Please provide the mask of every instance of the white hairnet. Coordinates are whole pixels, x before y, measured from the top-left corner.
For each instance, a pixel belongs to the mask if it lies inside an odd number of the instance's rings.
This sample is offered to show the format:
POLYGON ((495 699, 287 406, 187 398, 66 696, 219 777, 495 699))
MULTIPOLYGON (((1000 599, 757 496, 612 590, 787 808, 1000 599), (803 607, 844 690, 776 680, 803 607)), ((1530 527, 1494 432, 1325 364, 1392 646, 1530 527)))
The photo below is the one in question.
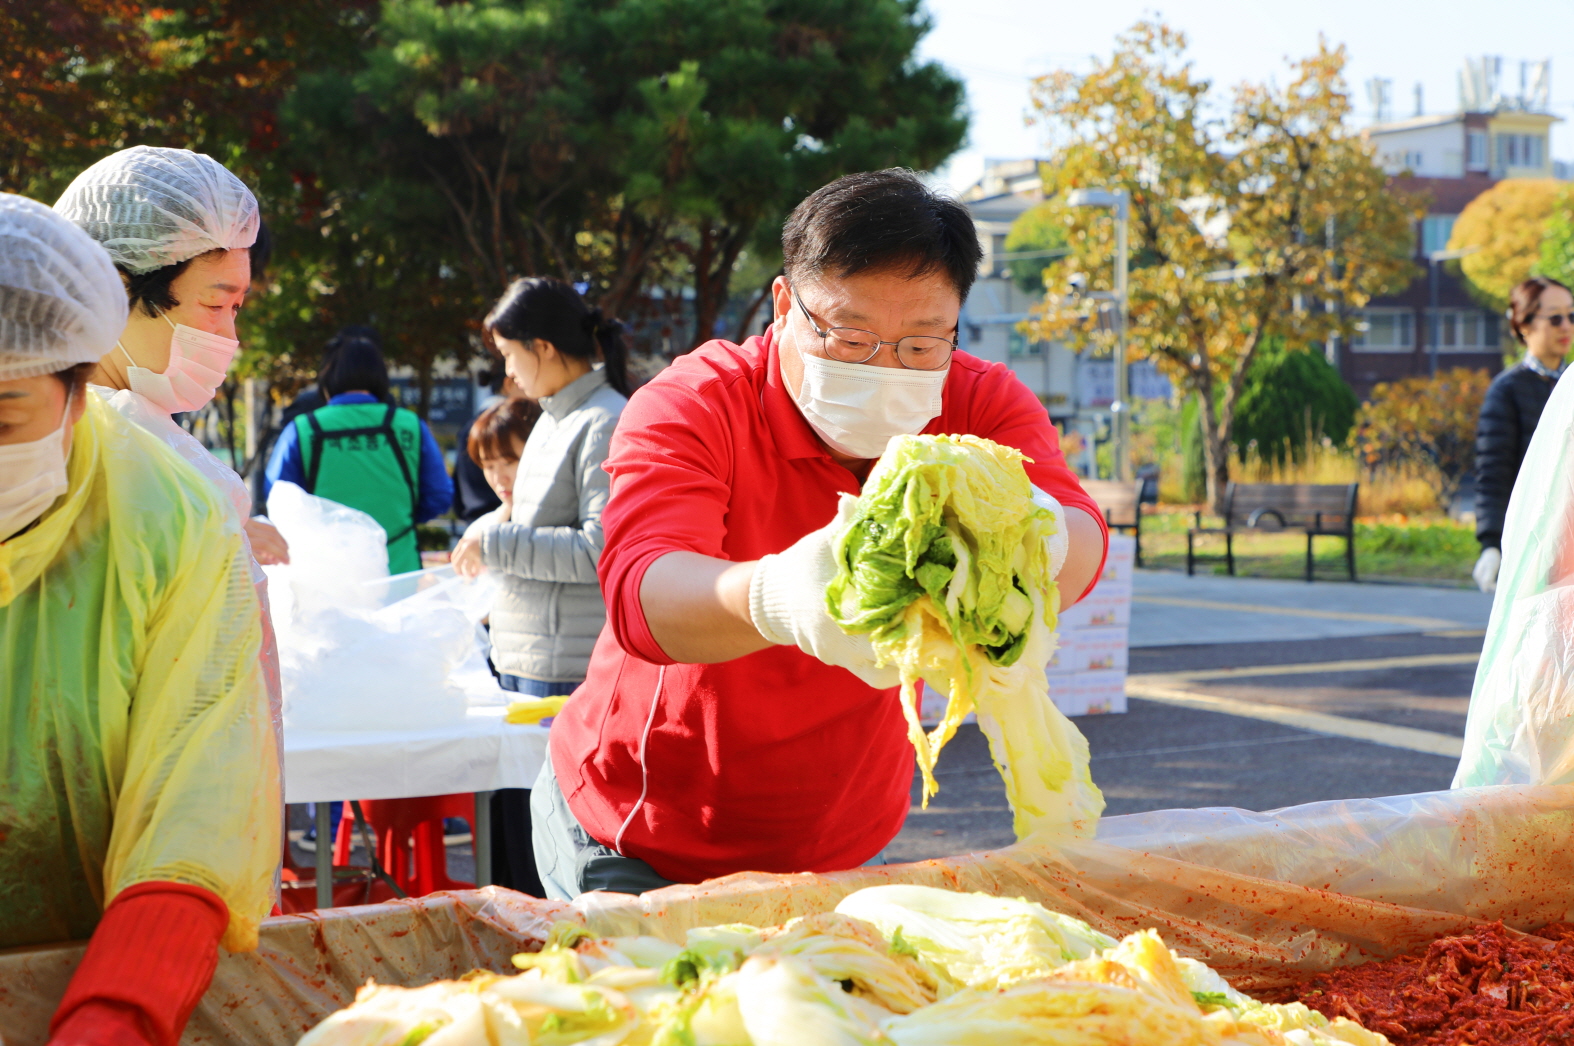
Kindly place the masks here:
POLYGON ((255 241, 260 221, 257 200, 240 179, 211 157, 183 149, 137 146, 109 155, 79 174, 54 207, 105 247, 115 263, 133 274, 143 274, 196 257, 211 250, 249 248, 255 241))
POLYGON ((96 361, 112 349, 126 324, 128 310, 126 290, 106 251, 82 230, 45 205, 20 196, 0 192, 0 381, 56 372, 79 363, 96 361))

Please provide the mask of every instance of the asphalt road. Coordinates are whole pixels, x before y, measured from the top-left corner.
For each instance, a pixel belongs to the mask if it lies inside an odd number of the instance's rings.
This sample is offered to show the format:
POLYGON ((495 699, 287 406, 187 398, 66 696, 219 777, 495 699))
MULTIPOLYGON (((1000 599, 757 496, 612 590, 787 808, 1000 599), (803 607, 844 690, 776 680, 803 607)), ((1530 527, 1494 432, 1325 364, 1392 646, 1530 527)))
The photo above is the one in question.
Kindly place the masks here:
MULTIPOLYGON (((1074 721, 1090 742, 1092 775, 1106 797, 1106 815, 1185 807, 1226 806, 1263 810, 1323 800, 1411 793, 1448 788, 1457 759, 1296 728, 1273 722, 1132 697, 1128 713, 1079 717, 1074 721)), ((1179 673, 1209 673, 1205 680, 1178 678, 1175 686, 1245 703, 1324 713, 1355 721, 1406 727, 1461 738, 1481 635, 1463 630, 1302 640, 1134 648, 1130 671, 1139 680, 1179 673), (1252 669, 1355 661, 1379 664, 1339 672, 1313 667, 1291 674, 1254 675, 1252 669), (1413 665, 1426 658, 1450 658, 1463 663, 1413 665), (1211 670, 1234 669, 1223 679, 1211 670), (1400 668, 1380 664, 1398 659, 1400 668)), ((943 752, 936 776, 941 788, 926 811, 918 808, 919 785, 915 774, 914 805, 903 831, 887 850, 889 859, 914 860, 993 848, 1012 843, 1011 814, 982 733, 968 725, 943 752)))

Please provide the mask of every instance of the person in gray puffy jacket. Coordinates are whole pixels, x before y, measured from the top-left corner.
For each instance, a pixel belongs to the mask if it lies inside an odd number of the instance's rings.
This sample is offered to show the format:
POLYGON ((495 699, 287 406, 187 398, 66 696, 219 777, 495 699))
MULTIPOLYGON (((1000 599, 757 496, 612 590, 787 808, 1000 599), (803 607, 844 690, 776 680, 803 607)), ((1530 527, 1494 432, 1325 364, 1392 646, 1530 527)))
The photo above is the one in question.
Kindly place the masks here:
POLYGON ((497 572, 501 585, 491 616, 492 656, 505 688, 536 697, 569 693, 582 679, 605 616, 596 570, 603 543, 601 514, 609 495, 609 478, 602 466, 628 391, 621 326, 586 305, 573 287, 552 278, 516 279, 484 323, 503 355, 509 374, 524 395, 537 401, 542 412, 521 454, 511 504, 476 522, 452 553, 457 572, 471 577, 483 568, 497 572))
MULTIPOLYGON (((451 556, 457 573, 473 577, 484 569, 496 572, 501 583, 490 617, 493 662, 503 688, 537 698, 571 693, 583 679, 606 613, 596 572, 604 541, 601 516, 610 494, 610 478, 602 467, 629 390, 622 326, 586 304, 574 288, 554 278, 534 277, 515 280, 483 322, 505 359, 507 372, 524 396, 536 400, 542 411, 522 451, 510 501, 472 525, 451 556)), ((528 789, 499 791, 493 821, 501 826, 499 883, 523 889, 535 878, 529 831, 528 789), (508 874, 517 856, 521 874, 508 874)))

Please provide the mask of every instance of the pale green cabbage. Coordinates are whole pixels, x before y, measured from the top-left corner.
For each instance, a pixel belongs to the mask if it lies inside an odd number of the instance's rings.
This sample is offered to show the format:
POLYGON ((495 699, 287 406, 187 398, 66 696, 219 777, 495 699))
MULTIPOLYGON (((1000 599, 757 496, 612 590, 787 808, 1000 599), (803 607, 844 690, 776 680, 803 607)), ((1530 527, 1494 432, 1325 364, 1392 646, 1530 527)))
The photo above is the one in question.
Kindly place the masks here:
POLYGON ((920 963, 936 977, 941 995, 966 987, 996 988, 1029 978, 1046 976, 1067 962, 1089 957, 1117 942, 1077 919, 1054 912, 1028 901, 912 885, 894 884, 861 889, 838 903, 836 911, 874 924, 889 940, 898 935, 915 952, 920 963))
POLYGON ((1387 1039, 1343 1018, 1331 1021, 1299 1004, 1269 1006, 1242 995, 1204 964, 1175 956, 1152 929, 1116 941, 1077 920, 1030 902, 909 885, 887 885, 851 893, 834 912, 809 915, 768 930, 737 924, 691 929, 684 949, 651 937, 595 938, 575 923, 556 924, 541 952, 514 957, 523 974, 509 977, 476 971, 464 979, 408 989, 367 984, 350 1007, 327 1018, 300 1041, 300 1046, 976 1046, 1387 1046, 1387 1039))
POLYGON ((975 436, 896 437, 875 467, 834 550, 839 572, 826 591, 827 607, 834 620, 849 634, 868 634, 879 662, 898 667, 902 684, 901 702, 923 779, 923 804, 938 790, 933 771, 940 752, 968 713, 976 711, 1006 788, 1019 839, 1049 831, 1091 836, 1105 804, 1089 773, 1087 740, 1050 702, 1045 669, 1054 649, 1053 631, 1059 602, 1044 541, 1065 523, 1034 503, 1021 452, 975 436), (918 691, 924 679, 949 698, 944 718, 926 735, 918 717, 918 691))
POLYGON ((882 1028, 896 1046, 1112 1046, 1128 1044, 1147 1046, 1195 1046, 1221 1040, 1209 1035, 1196 1009, 1168 1005, 1134 989, 1076 981, 1037 979, 994 990, 967 988, 923 1010, 885 1022, 882 1028))

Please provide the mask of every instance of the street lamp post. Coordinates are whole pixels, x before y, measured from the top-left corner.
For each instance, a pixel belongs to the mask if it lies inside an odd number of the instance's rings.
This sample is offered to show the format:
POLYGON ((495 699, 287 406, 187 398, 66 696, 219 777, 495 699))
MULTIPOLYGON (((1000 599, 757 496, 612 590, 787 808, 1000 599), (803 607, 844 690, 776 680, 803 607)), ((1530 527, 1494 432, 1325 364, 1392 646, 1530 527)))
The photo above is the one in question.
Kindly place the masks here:
POLYGON ((1114 350, 1115 394, 1111 406, 1116 478, 1125 482, 1131 479, 1129 447, 1130 394, 1127 361, 1129 193, 1124 189, 1075 189, 1068 195, 1069 206, 1109 207, 1113 210, 1116 223, 1116 244, 1114 264, 1114 290, 1117 312, 1117 332, 1114 350))
POLYGON ((1438 315, 1437 267, 1440 263, 1465 257, 1479 250, 1478 245, 1457 249, 1432 251, 1428 255, 1429 310, 1426 321, 1430 376, 1435 377, 1438 371, 1439 345, 1441 326, 1438 315))

